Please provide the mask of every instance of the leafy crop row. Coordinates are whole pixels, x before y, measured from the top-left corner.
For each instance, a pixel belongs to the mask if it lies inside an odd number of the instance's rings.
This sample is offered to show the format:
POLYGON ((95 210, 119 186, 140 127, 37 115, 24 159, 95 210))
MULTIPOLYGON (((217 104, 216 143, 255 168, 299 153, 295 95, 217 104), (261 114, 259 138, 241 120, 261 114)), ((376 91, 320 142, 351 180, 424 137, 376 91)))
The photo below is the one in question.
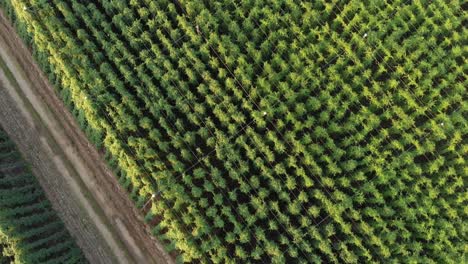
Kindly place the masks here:
POLYGON ((466 251, 466 192, 466 56, 466 16, 459 1, 333 1, 327 2, 260 1, 108 0, 92 1, 8 1, 4 8, 16 20, 20 33, 34 48, 37 59, 94 143, 105 150, 121 181, 139 207, 151 206, 145 219, 153 225, 155 235, 179 252, 183 261, 218 262, 340 262, 385 261, 457 262, 466 251))
POLYGON ((86 263, 84 256, 56 214, 38 182, 30 172, 14 144, 0 126, 0 251, 0 263, 86 263))

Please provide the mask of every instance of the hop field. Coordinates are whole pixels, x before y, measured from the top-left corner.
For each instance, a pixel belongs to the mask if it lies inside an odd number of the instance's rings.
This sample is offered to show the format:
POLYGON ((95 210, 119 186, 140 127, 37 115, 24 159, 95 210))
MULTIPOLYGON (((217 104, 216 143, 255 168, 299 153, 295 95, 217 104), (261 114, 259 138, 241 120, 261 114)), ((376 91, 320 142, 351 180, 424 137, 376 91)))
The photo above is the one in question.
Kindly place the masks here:
POLYGON ((467 169, 465 161, 468 137, 466 91, 467 16, 462 1, 333 1, 327 2, 271 1, 101 0, 97 1, 59 0, 7 0, 0 4, 15 23, 24 40, 31 46, 38 61, 91 140, 105 151, 121 182, 153 228, 153 233, 184 262, 246 263, 377 262, 461 263, 467 252, 467 169))

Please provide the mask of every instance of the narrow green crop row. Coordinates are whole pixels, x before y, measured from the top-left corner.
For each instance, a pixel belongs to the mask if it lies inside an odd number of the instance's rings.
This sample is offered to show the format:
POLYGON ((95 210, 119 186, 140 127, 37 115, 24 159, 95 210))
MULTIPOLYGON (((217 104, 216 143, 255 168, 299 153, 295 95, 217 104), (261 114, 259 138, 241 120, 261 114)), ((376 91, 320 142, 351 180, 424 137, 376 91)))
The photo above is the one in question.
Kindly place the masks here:
POLYGON ((104 149, 122 184, 139 207, 151 206, 145 219, 153 225, 153 233, 172 250, 177 250, 180 261, 226 263, 395 262, 459 263, 466 253, 467 231, 466 227, 467 173, 465 158, 467 154, 466 51, 466 16, 461 1, 337 1, 321 2, 268 1, 102 0, 98 1, 56 0, 9 0, 3 5, 27 43, 31 44, 38 61, 93 142, 104 149))
POLYGON ((84 256, 56 214, 38 182, 30 172, 14 144, 0 126, 0 246, 1 252, 0 263, 86 263, 84 256))

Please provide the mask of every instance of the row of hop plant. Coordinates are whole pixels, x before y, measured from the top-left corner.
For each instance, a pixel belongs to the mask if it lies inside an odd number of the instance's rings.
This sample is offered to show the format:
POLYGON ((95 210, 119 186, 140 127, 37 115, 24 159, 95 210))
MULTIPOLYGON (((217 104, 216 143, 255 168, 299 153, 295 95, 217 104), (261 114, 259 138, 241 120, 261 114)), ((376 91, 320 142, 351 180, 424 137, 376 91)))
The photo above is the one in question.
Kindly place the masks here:
POLYGON ((0 263, 86 263, 85 257, 67 230, 47 199, 40 185, 23 160, 15 145, 0 126, 0 253, 0 263))

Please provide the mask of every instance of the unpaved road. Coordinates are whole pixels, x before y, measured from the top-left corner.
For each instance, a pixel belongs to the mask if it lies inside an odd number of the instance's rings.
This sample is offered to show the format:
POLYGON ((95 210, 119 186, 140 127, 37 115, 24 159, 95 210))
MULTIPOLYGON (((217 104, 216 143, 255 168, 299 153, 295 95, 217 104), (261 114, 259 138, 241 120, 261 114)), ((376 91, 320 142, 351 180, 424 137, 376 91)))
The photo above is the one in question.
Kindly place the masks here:
POLYGON ((90 217, 93 217, 93 210, 82 206, 88 206, 88 204, 81 194, 78 184, 70 175, 70 171, 65 167, 64 163, 58 155, 54 153, 45 136, 34 126, 33 117, 27 112, 21 109, 27 108, 24 104, 20 106, 18 103, 21 99, 17 94, 10 94, 14 89, 11 83, 5 81, 6 77, 4 72, 0 70, 0 123, 5 129, 13 140, 17 145, 43 188, 52 204, 76 241, 85 254, 88 260, 92 263, 111 263, 116 260, 116 256, 111 252, 94 225, 89 225, 90 217), (89 209, 89 217, 87 212, 89 209))
POLYGON ((34 61, 29 51, 23 44, 0 9, 0 56, 11 72, 14 80, 0 69, 0 123, 16 143, 28 162, 55 208, 91 263, 174 263, 173 259, 149 233, 150 229, 143 221, 143 216, 136 209, 126 193, 119 185, 117 179, 108 168, 103 158, 89 142, 67 109, 56 95, 54 90, 34 61))

